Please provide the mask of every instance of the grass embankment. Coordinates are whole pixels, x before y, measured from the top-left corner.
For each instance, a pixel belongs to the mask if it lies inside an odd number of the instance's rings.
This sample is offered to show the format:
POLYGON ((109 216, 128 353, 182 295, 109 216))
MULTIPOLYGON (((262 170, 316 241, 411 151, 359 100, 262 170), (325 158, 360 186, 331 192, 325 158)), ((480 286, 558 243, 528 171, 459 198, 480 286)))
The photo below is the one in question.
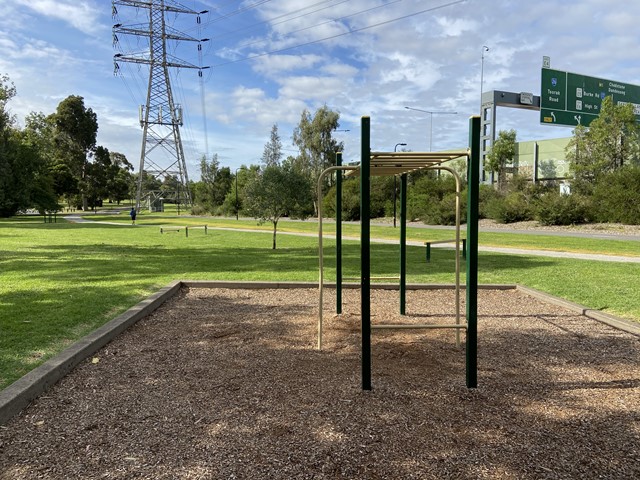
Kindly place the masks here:
MULTIPOLYGON (((250 233, 219 230, 195 230, 186 239, 183 232, 160 235, 159 228, 64 223, 44 224, 40 218, 0 220, 0 387, 4 387, 77 339, 115 316, 174 279, 248 280, 317 280, 317 239, 312 237, 284 235, 278 237, 278 250, 271 250, 271 236, 261 232, 250 233)), ((640 264, 625 264, 484 253, 480 254, 479 279, 482 283, 520 283, 608 312, 640 320, 640 264)), ((440 283, 453 281, 454 257, 452 249, 432 251, 432 263, 425 264, 424 248, 408 247, 408 282, 440 283)), ((372 244, 372 274, 376 276, 397 275, 398 245, 372 244)), ((235 220, 167 219, 142 216, 140 223, 177 224, 236 226, 235 220)), ((359 272, 359 248, 357 242, 344 242, 344 276, 357 276, 359 272)), ((325 247, 327 282, 334 278, 334 241, 326 240, 325 247)), ((314 231, 316 226, 306 223, 286 222, 285 230, 314 231)), ((452 232, 435 230, 415 233, 430 239, 449 238, 452 232)), ((626 242, 596 241, 597 252, 626 242)), ((535 237, 535 248, 549 247, 545 239, 535 237)), ((357 235, 357 225, 347 225, 345 235, 357 235)), ((384 227, 375 227, 373 236, 382 236, 385 232, 384 227)), ((387 226, 385 235, 397 239, 397 233, 387 226)), ((242 227, 255 227, 255 221, 240 221, 242 227)), ((568 239, 578 248, 583 239, 568 239)))

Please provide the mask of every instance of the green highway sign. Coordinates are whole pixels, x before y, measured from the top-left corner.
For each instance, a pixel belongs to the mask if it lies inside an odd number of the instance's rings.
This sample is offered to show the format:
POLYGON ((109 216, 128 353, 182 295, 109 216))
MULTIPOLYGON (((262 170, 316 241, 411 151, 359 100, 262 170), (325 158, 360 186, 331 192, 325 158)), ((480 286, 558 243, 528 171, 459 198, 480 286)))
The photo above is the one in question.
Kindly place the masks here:
POLYGON ((540 119, 541 124, 572 126, 582 125, 587 126, 599 115, 602 100, 608 96, 612 96, 614 103, 633 103, 637 120, 640 121, 640 86, 556 70, 544 67, 541 74, 540 119))

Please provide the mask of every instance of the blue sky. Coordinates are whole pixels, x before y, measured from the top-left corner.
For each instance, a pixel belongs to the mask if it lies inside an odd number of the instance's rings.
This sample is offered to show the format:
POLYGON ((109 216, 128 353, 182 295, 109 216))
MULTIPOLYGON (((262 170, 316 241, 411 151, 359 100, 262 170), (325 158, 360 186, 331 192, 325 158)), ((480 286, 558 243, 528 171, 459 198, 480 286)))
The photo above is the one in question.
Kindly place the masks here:
MULTIPOLYGON (((373 150, 389 150, 402 141, 413 151, 437 150, 466 147, 469 115, 479 114, 482 45, 490 47, 484 58, 484 89, 540 93, 540 72, 543 54, 551 57, 552 68, 640 85, 640 1, 618 0, 435 0, 246 0, 181 0, 182 5, 197 10, 209 10, 198 25, 193 15, 168 16, 170 24, 192 36, 212 39, 202 49, 202 63, 208 67, 201 83, 196 70, 172 72, 174 95, 184 108, 185 122, 182 133, 189 174, 193 180, 199 177, 197 166, 202 155, 217 153, 221 163, 234 169, 243 164, 258 163, 273 124, 277 122, 286 154, 296 155, 290 138, 304 108, 314 111, 325 104, 341 113, 341 130, 334 135, 345 143, 345 160, 358 160, 360 139, 359 122, 361 115, 371 116, 373 150), (404 106, 433 111, 454 112, 458 114, 434 115, 432 131, 429 114, 406 110, 404 106)), ((0 0, 0 73, 9 75, 19 94, 8 106, 21 124, 29 112, 53 113, 58 103, 69 95, 81 95, 99 117, 98 144, 122 153, 138 168, 142 133, 138 121, 138 105, 145 102, 147 75, 146 67, 120 63, 120 75, 114 77, 112 24, 144 23, 144 15, 132 8, 119 7, 119 18, 112 18, 111 0, 0 0)), ((520 141, 571 136, 571 128, 540 126, 538 113, 502 108, 498 113, 498 130, 516 128, 520 141)), ((195 43, 170 46, 177 56, 195 64, 199 62, 195 43)), ((122 52, 144 51, 145 43, 120 36, 122 52)))

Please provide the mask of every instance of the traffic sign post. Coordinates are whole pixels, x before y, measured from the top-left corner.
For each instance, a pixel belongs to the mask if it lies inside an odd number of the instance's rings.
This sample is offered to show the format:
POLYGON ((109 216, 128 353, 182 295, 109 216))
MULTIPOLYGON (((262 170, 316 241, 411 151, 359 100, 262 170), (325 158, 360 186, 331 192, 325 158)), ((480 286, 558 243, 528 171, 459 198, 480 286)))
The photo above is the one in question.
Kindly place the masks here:
POLYGON ((623 103, 633 103, 636 116, 636 120, 640 122, 640 86, 634 85, 547 68, 543 68, 541 74, 540 123, 550 125, 576 126, 580 125, 587 126, 599 115, 602 101, 606 96, 612 96, 614 104, 623 103))

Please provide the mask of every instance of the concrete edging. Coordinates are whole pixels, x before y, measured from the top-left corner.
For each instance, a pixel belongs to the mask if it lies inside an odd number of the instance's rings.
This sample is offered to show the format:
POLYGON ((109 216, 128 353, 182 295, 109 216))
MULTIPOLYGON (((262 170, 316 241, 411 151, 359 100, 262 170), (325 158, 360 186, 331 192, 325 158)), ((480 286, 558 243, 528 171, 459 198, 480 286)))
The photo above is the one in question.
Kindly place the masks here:
POLYGON ((560 298, 532 288, 517 284, 516 289, 524 293, 552 304, 560 306, 595 320, 606 324, 612 327, 640 337, 640 324, 629 320, 586 307, 582 305, 560 298))
POLYGON ((31 403, 36 398, 46 391, 80 363, 93 354, 139 320, 150 314, 179 291, 182 285, 180 281, 175 281, 150 296, 125 312, 79 340, 59 354, 44 363, 19 379, 0 392, 0 425, 5 423, 31 403))

